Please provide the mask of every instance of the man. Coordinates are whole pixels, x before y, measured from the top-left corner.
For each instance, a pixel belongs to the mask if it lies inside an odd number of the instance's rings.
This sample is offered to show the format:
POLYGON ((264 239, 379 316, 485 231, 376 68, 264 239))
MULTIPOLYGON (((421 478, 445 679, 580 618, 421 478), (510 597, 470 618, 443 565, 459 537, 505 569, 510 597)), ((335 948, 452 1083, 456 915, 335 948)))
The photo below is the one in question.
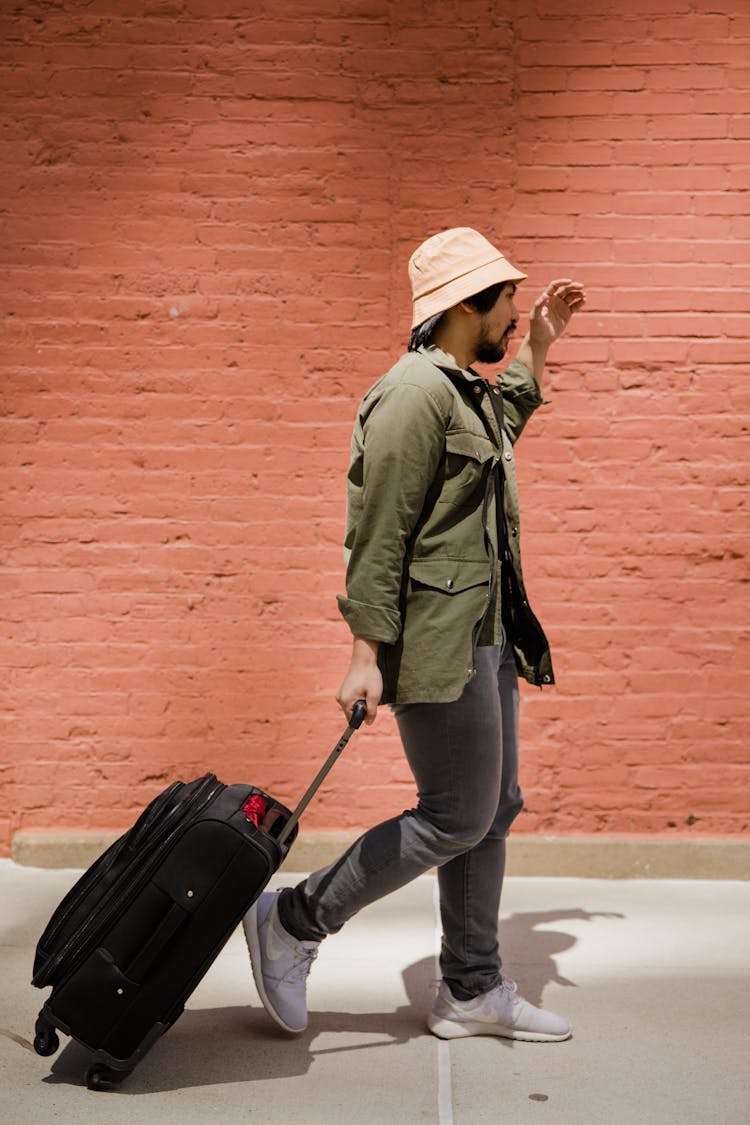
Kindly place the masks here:
POLYGON ((584 301, 583 286, 568 279, 553 280, 532 308, 529 330, 513 363, 491 384, 472 369, 472 362, 500 362, 516 325, 515 288, 524 278, 489 241, 469 227, 433 235, 416 250, 409 262, 414 311, 409 351, 363 398, 355 425, 348 481, 346 596, 338 602, 354 636, 352 660, 336 698, 348 717, 357 699, 367 701, 367 723, 373 723, 379 703, 391 703, 418 792, 418 806, 367 831, 339 860, 279 894, 264 893, 243 921, 256 982, 267 1012, 288 1032, 306 1028, 306 978, 322 938, 337 931, 354 913, 436 865, 443 932, 440 961, 443 978, 427 1026, 443 1039, 484 1033, 538 1041, 564 1040, 572 1034, 568 1020, 530 1005, 501 973, 497 928, 507 832, 523 805, 518 780, 518 672, 537 685, 554 682, 547 640, 530 608, 522 575, 513 445, 542 398, 540 384, 548 349, 584 301))

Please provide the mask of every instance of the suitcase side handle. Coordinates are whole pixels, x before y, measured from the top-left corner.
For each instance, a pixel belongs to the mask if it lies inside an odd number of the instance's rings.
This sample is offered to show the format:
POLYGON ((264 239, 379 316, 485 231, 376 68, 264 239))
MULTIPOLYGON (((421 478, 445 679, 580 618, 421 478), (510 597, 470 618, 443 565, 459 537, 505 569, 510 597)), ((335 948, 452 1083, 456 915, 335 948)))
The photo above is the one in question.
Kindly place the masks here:
POLYGON ((351 736, 362 724, 367 713, 367 708, 365 700, 358 700, 354 705, 351 717, 346 729, 301 799, 278 837, 278 844, 283 847, 286 841, 294 830, 302 814, 307 807, 348 742, 351 736))

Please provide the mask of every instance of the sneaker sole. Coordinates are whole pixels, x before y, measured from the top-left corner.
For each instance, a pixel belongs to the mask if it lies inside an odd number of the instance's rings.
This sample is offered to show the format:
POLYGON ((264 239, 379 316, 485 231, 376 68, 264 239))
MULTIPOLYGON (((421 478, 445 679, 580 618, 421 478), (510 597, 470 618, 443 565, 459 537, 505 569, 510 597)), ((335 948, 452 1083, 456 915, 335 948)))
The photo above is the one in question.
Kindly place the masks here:
POLYGON ((265 1009, 277 1025, 290 1034, 298 1034, 306 1029, 306 1024, 299 1028, 292 1027, 285 1022, 273 1006, 266 992, 263 980, 262 965, 262 956, 258 931, 258 922, 257 917, 258 901, 256 901, 249 910, 243 923, 243 929, 250 957, 252 972, 256 987, 265 1009), (249 920, 250 925, 245 924, 249 920))
POLYGON ((550 1033, 519 1030, 502 1025, 476 1021, 476 1022, 466 1020, 459 1023, 455 1021, 429 1016, 427 1020, 427 1026, 432 1033, 441 1039, 455 1039, 469 1037, 477 1035, 492 1035, 521 1041, 534 1042, 562 1042, 572 1037, 572 1028, 562 1033, 550 1033))

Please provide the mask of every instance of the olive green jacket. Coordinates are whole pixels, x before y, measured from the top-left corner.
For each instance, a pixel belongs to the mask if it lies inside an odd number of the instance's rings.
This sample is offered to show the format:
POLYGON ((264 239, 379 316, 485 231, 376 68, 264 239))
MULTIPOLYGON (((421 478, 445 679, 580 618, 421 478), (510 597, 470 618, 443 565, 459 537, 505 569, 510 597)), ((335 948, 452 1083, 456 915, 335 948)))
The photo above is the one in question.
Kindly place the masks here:
POLYGON ((384 679, 383 703, 437 702, 457 699, 473 675, 475 646, 498 577, 498 528, 494 466, 500 461, 506 481, 503 491, 508 544, 514 579, 513 638, 519 671, 533 684, 554 682, 548 643, 528 604, 521 568, 519 531, 520 525, 513 447, 531 414, 544 400, 530 370, 515 360, 493 385, 461 367, 437 347, 427 347, 403 356, 363 397, 355 423, 347 488, 346 597, 338 597, 340 609, 354 635, 379 641, 379 663, 384 679))

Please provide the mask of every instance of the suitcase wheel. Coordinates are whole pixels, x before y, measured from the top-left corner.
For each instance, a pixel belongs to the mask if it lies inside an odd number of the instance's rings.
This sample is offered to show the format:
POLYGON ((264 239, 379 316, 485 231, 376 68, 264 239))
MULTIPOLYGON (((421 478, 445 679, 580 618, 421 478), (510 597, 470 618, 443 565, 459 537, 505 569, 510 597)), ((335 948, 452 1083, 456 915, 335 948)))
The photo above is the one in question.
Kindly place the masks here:
POLYGON ((53 1055, 58 1049, 60 1044, 58 1036, 54 1027, 45 1020, 41 1015, 37 1020, 35 1027, 35 1036, 33 1044, 35 1052, 39 1055, 45 1057, 53 1055))
POLYGON ((109 1091, 115 1089, 131 1071, 117 1071, 103 1064, 98 1063, 91 1066, 87 1072, 86 1077, 86 1083, 89 1090, 94 1091, 109 1091))

